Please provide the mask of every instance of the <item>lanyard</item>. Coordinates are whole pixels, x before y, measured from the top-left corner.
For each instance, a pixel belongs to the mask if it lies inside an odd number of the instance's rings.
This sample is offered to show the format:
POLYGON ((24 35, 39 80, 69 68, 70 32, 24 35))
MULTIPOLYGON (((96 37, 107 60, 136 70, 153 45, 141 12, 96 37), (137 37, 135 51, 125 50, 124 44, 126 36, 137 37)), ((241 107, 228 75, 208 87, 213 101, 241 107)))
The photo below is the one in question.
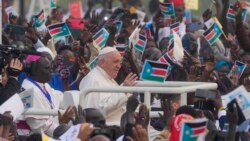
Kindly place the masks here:
POLYGON ((39 88, 39 89, 43 94, 49 102, 51 107, 51 109, 53 109, 52 104, 53 106, 50 94, 46 91, 48 90, 45 90, 36 82, 30 78, 26 78, 31 82, 38 88, 39 88))

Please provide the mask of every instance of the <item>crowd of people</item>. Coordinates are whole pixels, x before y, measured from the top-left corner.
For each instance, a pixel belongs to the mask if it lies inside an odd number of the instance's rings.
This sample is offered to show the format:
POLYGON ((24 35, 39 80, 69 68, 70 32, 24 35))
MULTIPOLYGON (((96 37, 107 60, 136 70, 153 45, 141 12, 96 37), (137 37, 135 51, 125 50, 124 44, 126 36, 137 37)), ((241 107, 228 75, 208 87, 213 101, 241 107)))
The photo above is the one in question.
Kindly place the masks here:
MULTIPOLYGON (((58 112, 58 116, 23 115, 20 119, 14 121, 11 112, 7 111, 0 115, 0 140, 17 141, 37 141, 42 140, 41 132, 57 140, 74 125, 80 125, 78 140, 87 141, 188 141, 181 137, 182 121, 203 118, 207 119, 206 130, 203 140, 208 141, 246 141, 250 140, 249 130, 238 132, 237 127, 247 120, 239 107, 238 100, 230 102, 227 106, 223 105, 222 97, 242 85, 250 92, 250 46, 249 21, 242 16, 242 9, 248 9, 247 1, 236 1, 230 5, 229 0, 214 0, 209 8, 204 10, 202 17, 186 16, 191 11, 185 8, 184 0, 150 0, 149 5, 151 14, 147 14, 142 19, 139 11, 145 11, 145 7, 140 0, 120 0, 121 7, 112 7, 113 0, 104 0, 100 3, 102 7, 96 10, 94 0, 88 0, 87 4, 88 8, 82 19, 76 19, 71 14, 65 21, 62 7, 55 7, 46 18, 45 26, 61 23, 66 23, 69 28, 75 27, 74 19, 80 21, 81 26, 77 25, 78 34, 61 38, 54 40, 48 30, 37 30, 34 19, 25 19, 12 13, 7 14, 6 11, 2 10, 3 17, 2 22, 2 44, 0 48, 1 85, 0 90, 0 105, 17 93, 32 90, 34 102, 30 108, 49 110, 60 110, 64 92, 74 90, 82 91, 88 88, 125 86, 132 87, 139 81, 145 60, 158 61, 164 54, 172 52, 174 60, 168 63, 171 67, 165 81, 213 82, 219 86, 215 91, 200 91, 203 96, 199 97, 194 93, 188 93, 187 101, 189 105, 180 105, 180 95, 171 94, 167 95, 153 94, 151 102, 153 106, 158 100, 160 107, 147 107, 143 102, 143 94, 133 93, 114 93, 94 92, 84 95, 80 95, 80 102, 78 107, 70 106, 63 111, 58 112), (223 34, 211 45, 204 35, 210 27, 206 25, 214 17, 218 18, 223 34), (145 48, 142 56, 138 56, 130 39, 136 29, 147 38, 145 48), (104 48, 99 48, 92 37, 104 27, 109 34, 104 48), (175 15, 166 17, 159 3, 173 3, 175 15), (181 42, 174 40, 169 27, 177 22, 179 23, 177 35, 181 42), (150 118, 149 110, 164 112, 157 118, 150 118), (227 15, 230 7, 232 8, 235 19, 229 19, 227 15), (115 46, 122 45, 127 48, 122 54, 115 46), (123 23, 118 33, 116 21, 120 21, 123 23), (24 54, 16 50, 28 50, 32 53, 24 54), (146 27, 149 22, 152 26, 150 33, 146 27), (97 57, 97 64, 92 68, 92 64, 97 57), (237 67, 237 62, 245 67, 237 67), (20 33, 22 29, 26 29, 24 33, 20 33), (174 48, 170 47, 173 40, 174 48), (207 96, 213 93, 214 97, 207 96), (16 31, 14 27, 19 27, 16 31)), ((193 141, 198 138, 188 138, 193 141)))

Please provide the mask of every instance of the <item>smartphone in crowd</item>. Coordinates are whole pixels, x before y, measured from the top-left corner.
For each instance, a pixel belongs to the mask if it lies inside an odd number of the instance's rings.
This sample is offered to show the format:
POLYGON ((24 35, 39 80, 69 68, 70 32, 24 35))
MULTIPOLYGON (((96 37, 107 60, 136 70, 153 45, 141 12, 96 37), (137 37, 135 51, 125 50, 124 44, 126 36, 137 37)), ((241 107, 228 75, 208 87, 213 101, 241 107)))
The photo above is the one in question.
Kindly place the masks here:
POLYGON ((247 66, 246 64, 239 61, 235 61, 234 65, 233 66, 228 75, 229 79, 233 74, 237 74, 240 78, 241 77, 243 73, 247 66))
POLYGON ((239 61, 237 61, 235 62, 236 66, 238 66, 240 77, 241 77, 243 73, 247 66, 246 64, 239 61))

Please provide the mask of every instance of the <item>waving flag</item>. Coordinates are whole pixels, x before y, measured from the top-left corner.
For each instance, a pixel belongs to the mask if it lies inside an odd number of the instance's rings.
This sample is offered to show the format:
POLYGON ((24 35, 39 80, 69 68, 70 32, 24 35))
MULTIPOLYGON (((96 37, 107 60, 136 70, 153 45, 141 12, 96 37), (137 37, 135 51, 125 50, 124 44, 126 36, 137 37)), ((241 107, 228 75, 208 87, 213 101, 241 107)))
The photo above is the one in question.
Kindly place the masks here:
POLYGON ((95 67, 98 63, 98 57, 94 58, 90 63, 89 66, 90 70, 94 69, 95 67))
POLYGON ((97 32, 93 37, 94 42, 93 40, 94 45, 101 49, 101 48, 105 47, 106 44, 108 40, 109 36, 109 32, 104 28, 103 28, 97 32))
POLYGON ((141 34, 140 34, 139 33, 138 38, 135 39, 135 43, 133 47, 137 50, 141 52, 144 52, 147 41, 147 38, 141 34))
POLYGON ((235 12, 233 8, 233 5, 230 5, 227 12, 226 18, 231 20, 235 20, 235 12))
POLYGON ((49 31, 49 35, 50 34, 52 38, 57 39, 61 37, 62 37, 66 36, 71 35, 70 31, 66 23, 60 23, 56 24, 50 25, 47 27, 49 31))
POLYGON ((44 10, 42 10, 39 14, 34 16, 33 18, 35 23, 35 27, 38 28, 42 26, 45 22, 45 17, 44 10))
POLYGON ((50 0, 50 7, 51 9, 55 9, 56 7, 56 1, 54 0, 50 0))
POLYGON ((219 38, 222 33, 222 30, 216 22, 208 29, 208 30, 203 33, 205 34, 203 34, 205 38, 208 42, 210 45, 214 44, 218 38, 219 38))
POLYGON ((145 25, 145 30, 147 39, 153 38, 154 34, 154 32, 153 23, 151 22, 147 22, 145 25))
POLYGON ((174 40, 170 41, 170 43, 168 47, 168 52, 167 52, 170 57, 173 58, 174 58, 174 41, 172 41, 174 40))
POLYGON ((165 54, 160 58, 159 58, 158 62, 165 63, 165 64, 169 64, 168 60, 167 56, 168 58, 167 54, 165 54))
POLYGON ((170 56, 169 56, 168 52, 166 53, 160 58, 159 58, 158 62, 159 62, 171 65, 172 66, 179 65, 180 67, 180 65, 176 59, 170 56))
POLYGON ((167 54, 169 53, 164 54, 161 58, 159 58, 158 62, 169 65, 168 69, 167 70, 167 74, 168 72, 167 78, 169 76, 173 67, 172 66, 173 64, 177 64, 177 63, 174 59, 170 59, 172 58, 167 54))
POLYGON ((139 28, 136 28, 130 36, 129 39, 130 43, 132 43, 134 49, 138 51, 142 54, 144 51, 145 47, 147 43, 147 38, 138 32, 140 31, 139 28))
POLYGON ((179 141, 196 141, 200 140, 204 138, 206 132, 207 120, 206 118, 201 118, 203 119, 196 119, 187 121, 183 121, 182 123, 181 132, 181 140, 179 141))
POLYGON ((157 62, 148 60, 146 60, 144 64, 144 65, 141 75, 141 79, 144 80, 155 81, 160 82, 164 82, 166 78, 168 75, 168 69, 169 65, 164 63, 157 62))
POLYGON ((170 29, 172 33, 173 31, 177 33, 179 33, 180 27, 179 28, 180 24, 181 23, 177 22, 175 23, 171 25, 170 24, 170 29))
POLYGON ((168 16, 174 16, 175 14, 174 7, 173 3, 160 3, 159 6, 160 9, 162 14, 168 16))
MULTIPOLYGON (((235 16, 235 12, 233 8, 233 5, 231 4, 228 9, 226 17, 227 19, 235 21, 236 17, 235 16)), ((242 13, 241 18, 242 16, 242 21, 245 22, 247 16, 247 12, 248 13, 246 8, 243 8, 241 12, 242 13)))

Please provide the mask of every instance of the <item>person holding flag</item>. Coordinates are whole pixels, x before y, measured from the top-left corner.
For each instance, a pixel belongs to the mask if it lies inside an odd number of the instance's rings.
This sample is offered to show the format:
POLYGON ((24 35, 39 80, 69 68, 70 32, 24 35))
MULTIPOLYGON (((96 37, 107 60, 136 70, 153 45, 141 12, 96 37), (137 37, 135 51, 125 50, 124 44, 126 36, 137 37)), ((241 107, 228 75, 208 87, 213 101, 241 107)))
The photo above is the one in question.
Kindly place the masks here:
POLYGON ((242 8, 240 2, 237 1, 234 6, 235 10, 236 23, 236 27, 235 30, 236 28, 235 34, 238 40, 240 46, 243 50, 248 52, 249 50, 250 52, 250 45, 249 34, 245 27, 246 27, 246 26, 243 21, 242 16, 242 8))

